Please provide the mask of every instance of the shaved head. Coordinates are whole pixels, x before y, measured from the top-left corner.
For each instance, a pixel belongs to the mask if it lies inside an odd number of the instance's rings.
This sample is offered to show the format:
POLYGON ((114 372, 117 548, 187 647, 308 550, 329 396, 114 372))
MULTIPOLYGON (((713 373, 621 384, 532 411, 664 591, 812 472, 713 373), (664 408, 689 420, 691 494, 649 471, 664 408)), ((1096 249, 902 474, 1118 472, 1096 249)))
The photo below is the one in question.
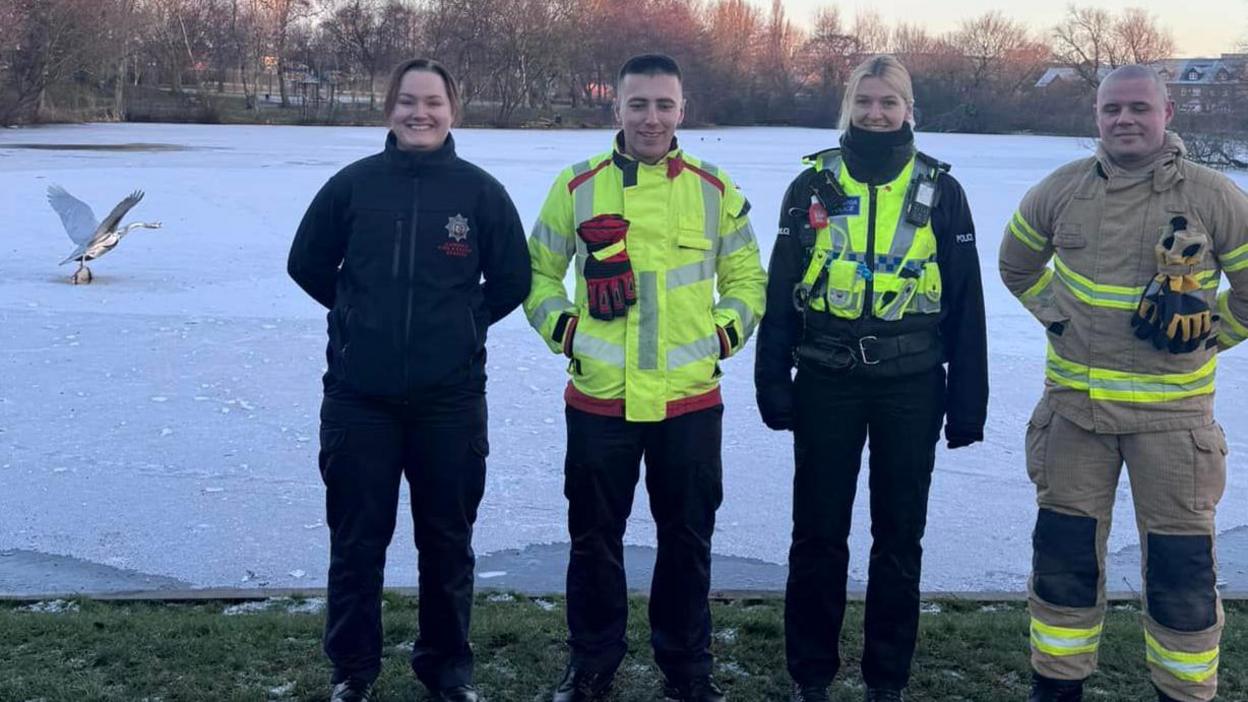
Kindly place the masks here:
POLYGON ((1101 144, 1107 154, 1122 167, 1132 168, 1146 165, 1164 151, 1166 129, 1173 116, 1173 104, 1169 99, 1166 83, 1154 69, 1140 65, 1128 65, 1116 69, 1106 76, 1098 88, 1096 103, 1096 118, 1101 144))
POLYGON ((1161 77, 1159 73, 1150 67, 1137 64, 1120 66, 1107 74, 1098 87, 1097 96, 1099 103, 1103 91, 1107 85, 1119 80, 1146 80, 1152 82, 1157 89, 1159 95, 1163 101, 1169 101, 1168 87, 1165 80, 1161 77))

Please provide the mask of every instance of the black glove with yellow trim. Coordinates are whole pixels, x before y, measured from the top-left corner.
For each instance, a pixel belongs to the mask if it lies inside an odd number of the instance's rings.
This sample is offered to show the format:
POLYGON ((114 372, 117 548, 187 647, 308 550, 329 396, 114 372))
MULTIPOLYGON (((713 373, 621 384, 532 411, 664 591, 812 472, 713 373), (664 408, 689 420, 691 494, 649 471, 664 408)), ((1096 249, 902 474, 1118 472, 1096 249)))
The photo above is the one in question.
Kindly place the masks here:
POLYGON ((1187 231, 1187 219, 1176 215, 1162 233, 1162 237, 1156 247, 1156 253, 1159 272, 1145 288, 1131 322, 1139 339, 1150 339, 1155 347, 1177 354, 1195 351, 1208 339, 1212 331, 1213 314, 1201 294, 1201 288, 1194 271, 1204 258, 1207 240, 1204 235, 1187 231))

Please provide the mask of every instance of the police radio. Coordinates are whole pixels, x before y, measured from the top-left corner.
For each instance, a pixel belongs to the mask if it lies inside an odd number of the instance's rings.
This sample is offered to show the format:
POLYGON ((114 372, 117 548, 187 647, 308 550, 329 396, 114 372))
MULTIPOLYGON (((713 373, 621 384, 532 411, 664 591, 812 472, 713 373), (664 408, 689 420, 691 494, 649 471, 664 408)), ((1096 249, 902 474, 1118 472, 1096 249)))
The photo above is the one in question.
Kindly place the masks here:
POLYGON ((916 227, 923 227, 930 221, 936 189, 934 180, 924 178, 913 185, 906 205, 906 221, 916 227))

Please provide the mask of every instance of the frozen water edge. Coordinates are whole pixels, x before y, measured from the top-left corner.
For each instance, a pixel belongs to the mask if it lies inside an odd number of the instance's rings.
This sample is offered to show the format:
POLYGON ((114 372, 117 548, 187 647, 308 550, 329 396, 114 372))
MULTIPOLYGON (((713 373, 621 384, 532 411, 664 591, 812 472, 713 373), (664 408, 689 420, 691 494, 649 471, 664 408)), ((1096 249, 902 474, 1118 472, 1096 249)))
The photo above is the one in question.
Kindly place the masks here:
MULTIPOLYGON (((312 194, 335 169, 378 148, 383 132, 372 128, 211 127, 172 125, 76 125, 5 131, 0 153, 0 205, 11 217, 0 260, 0 484, 0 550, 25 549, 204 587, 314 587, 323 585, 327 556, 322 487, 316 472, 317 418, 324 340, 323 312, 284 276, 289 239, 312 194), (165 230, 137 232, 93 267, 98 280, 85 288, 66 285, 70 269, 55 267, 71 247, 42 193, 55 181, 102 211, 135 186, 148 192, 133 216, 164 221, 165 230), (137 143, 182 145, 189 150, 80 152, 4 149, 15 143, 137 143)), ((1034 498, 1022 465, 1022 430, 1041 387, 1042 334, 995 278, 995 253, 1001 230, 1026 188, 1059 164, 1086 153, 1086 141, 1071 139, 920 134, 921 148, 953 163, 974 207, 990 315, 993 393, 986 443, 953 453, 939 449, 925 549, 924 590, 1021 590, 1029 567, 1034 498)), ((517 571, 511 553, 559 580, 566 533, 562 481, 564 366, 515 313, 490 331, 490 477, 475 539, 484 571, 517 571)), ((792 468, 790 437, 764 429, 753 406, 752 347, 726 364, 725 496, 714 544, 725 565, 739 558, 773 565, 758 582, 781 582, 788 541, 792 468)), ((770 251, 779 200, 802 155, 835 141, 835 132, 794 128, 688 131, 681 137, 688 150, 730 171, 750 198, 764 256, 770 251)), ((456 134, 462 155, 490 170, 508 187, 526 223, 531 223, 558 168, 608 147, 609 132, 514 132, 463 129, 456 134)), ((1248 520, 1244 495, 1248 408, 1232 401, 1248 389, 1248 357, 1241 348, 1223 358, 1219 371, 1219 415, 1233 445, 1227 493, 1221 507, 1219 553, 1224 576, 1248 568, 1248 549, 1232 548, 1248 520)), ((1111 589, 1139 579, 1132 555, 1138 542, 1124 482, 1110 550, 1116 553, 1111 589)), ((401 518, 386 582, 406 586, 416 582, 410 529, 401 518)), ((850 576, 864 581, 869 536, 864 482, 856 508, 850 576)), ((627 541, 638 548, 654 544, 647 503, 640 491, 627 541)), ((716 564, 716 587, 736 570, 716 564)), ((12 567, 0 556, 0 585, 12 567)))

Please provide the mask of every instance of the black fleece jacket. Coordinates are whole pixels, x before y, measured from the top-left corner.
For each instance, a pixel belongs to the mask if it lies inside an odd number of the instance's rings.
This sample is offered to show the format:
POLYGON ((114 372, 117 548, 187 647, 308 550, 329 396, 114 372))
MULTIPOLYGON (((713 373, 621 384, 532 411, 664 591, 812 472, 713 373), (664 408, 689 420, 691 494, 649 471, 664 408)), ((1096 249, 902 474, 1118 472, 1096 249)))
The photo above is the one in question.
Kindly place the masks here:
POLYGON ((530 292, 530 265, 522 222, 502 185, 485 171, 457 157, 452 137, 437 151, 420 153, 399 150, 391 133, 382 152, 352 163, 330 178, 313 199, 295 235, 288 261, 288 273, 309 295, 328 308, 328 373, 345 388, 367 396, 411 399, 438 389, 453 387, 484 388, 486 328, 516 308, 530 292))

